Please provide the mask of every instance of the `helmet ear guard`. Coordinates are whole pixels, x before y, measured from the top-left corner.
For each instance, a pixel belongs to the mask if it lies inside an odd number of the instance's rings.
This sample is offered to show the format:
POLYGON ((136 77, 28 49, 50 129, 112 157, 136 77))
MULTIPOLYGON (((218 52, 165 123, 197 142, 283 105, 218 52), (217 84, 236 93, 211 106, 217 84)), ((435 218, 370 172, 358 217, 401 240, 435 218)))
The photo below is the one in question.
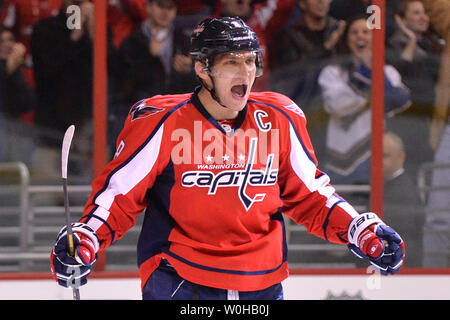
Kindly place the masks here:
POLYGON ((259 77, 263 75, 264 69, 264 59, 262 50, 260 50, 256 52, 256 58, 255 62, 256 66, 256 77, 259 77))

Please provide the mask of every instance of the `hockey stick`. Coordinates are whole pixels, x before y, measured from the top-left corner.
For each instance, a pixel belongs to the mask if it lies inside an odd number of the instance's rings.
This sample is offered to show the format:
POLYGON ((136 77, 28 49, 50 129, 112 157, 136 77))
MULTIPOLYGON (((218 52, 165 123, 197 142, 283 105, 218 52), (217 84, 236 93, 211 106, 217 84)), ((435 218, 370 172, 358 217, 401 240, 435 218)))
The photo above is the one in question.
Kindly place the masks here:
MULTIPOLYGON (((69 247, 69 253, 71 257, 75 257, 75 251, 73 239, 73 235, 70 218, 69 201, 67 187, 67 176, 68 158, 72 139, 74 134, 75 126, 71 125, 66 131, 63 139, 61 155, 62 163, 62 177, 64 197, 64 202, 66 217, 67 235, 69 247)), ((73 286, 73 298, 76 300, 80 300, 79 288, 73 286)))

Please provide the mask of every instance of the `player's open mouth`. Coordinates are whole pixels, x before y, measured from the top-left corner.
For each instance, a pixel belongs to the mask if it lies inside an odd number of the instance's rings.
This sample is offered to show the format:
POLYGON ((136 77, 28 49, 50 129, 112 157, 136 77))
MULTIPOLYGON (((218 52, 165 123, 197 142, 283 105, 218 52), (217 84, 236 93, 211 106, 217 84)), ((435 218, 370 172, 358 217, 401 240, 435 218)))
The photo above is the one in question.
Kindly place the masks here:
POLYGON ((235 96, 236 96, 240 98, 244 97, 246 95, 248 86, 245 84, 238 84, 240 85, 236 85, 232 86, 231 91, 234 97, 235 96))

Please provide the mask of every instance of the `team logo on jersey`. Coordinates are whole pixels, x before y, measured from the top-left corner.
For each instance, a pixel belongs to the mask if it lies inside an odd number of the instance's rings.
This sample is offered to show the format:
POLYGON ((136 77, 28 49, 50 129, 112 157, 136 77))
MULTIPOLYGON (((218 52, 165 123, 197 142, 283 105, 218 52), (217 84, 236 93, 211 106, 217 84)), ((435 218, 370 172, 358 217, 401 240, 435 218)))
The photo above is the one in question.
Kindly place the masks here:
POLYGON ((266 193, 260 193, 256 194, 252 197, 247 194, 246 190, 249 185, 254 186, 264 186, 273 185, 277 182, 278 169, 272 169, 274 154, 269 154, 266 166, 263 170, 253 169, 253 165, 255 160, 257 142, 258 138, 252 138, 250 142, 250 146, 248 158, 244 169, 238 170, 232 170, 222 171, 217 174, 211 171, 188 171, 183 173, 181 182, 183 187, 205 187, 209 189, 207 194, 212 195, 216 194, 218 188, 223 187, 238 187, 238 195, 247 212, 255 202, 260 202, 264 200, 266 193))
POLYGON ((133 121, 137 119, 145 118, 151 115, 155 114, 159 112, 164 111, 164 109, 151 106, 147 105, 146 104, 145 100, 143 100, 137 103, 131 108, 130 113, 132 116, 132 121, 133 121))

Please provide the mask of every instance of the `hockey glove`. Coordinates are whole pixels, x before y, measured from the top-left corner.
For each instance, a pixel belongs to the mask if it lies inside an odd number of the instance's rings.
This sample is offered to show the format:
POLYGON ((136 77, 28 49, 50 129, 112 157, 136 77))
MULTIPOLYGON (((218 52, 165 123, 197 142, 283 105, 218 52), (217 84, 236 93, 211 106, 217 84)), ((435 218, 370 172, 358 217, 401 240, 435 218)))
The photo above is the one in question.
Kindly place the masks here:
POLYGON ((405 256, 405 247, 402 239, 394 229, 384 224, 374 213, 369 212, 360 215, 354 218, 350 225, 348 235, 349 242, 348 247, 350 251, 358 257, 363 259, 368 258, 371 264, 383 275, 394 274, 399 271, 403 263, 405 256))
POLYGON ((97 254, 99 247, 99 241, 94 231, 87 225, 83 223, 73 223, 72 228, 75 253, 74 257, 69 256, 69 249, 67 233, 67 228, 63 227, 60 231, 57 237, 56 243, 51 252, 50 260, 52 273, 55 280, 61 285, 65 287, 77 287, 87 283, 87 277, 93 264, 94 264, 97 258, 97 254))

